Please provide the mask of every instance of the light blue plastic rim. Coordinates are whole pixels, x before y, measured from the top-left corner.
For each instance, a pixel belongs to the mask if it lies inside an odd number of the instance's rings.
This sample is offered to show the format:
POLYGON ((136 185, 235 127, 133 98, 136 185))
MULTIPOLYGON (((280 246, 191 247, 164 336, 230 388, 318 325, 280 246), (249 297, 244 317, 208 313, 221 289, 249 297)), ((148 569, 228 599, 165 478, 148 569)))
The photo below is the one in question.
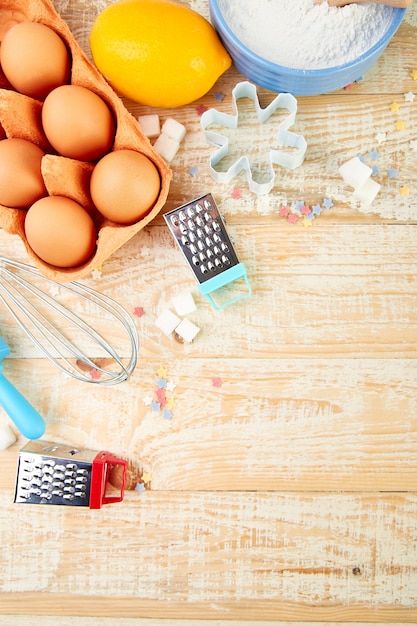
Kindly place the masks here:
POLYGON ((238 263, 237 265, 206 281, 198 286, 199 289, 202 294, 207 297, 214 309, 219 310, 231 304, 244 297, 251 295, 252 291, 247 277, 246 266, 242 263, 238 263), (220 306, 216 304, 211 296, 212 293, 233 282, 241 278, 244 278, 248 291, 233 298, 225 302, 220 306))
POLYGON ((329 68, 309 70, 294 69, 279 65, 265 59, 251 50, 237 38, 223 17, 217 0, 209 0, 210 14, 212 23, 220 38, 232 57, 237 68, 250 79, 267 88, 271 88, 271 83, 286 79, 295 84, 303 84, 307 87, 308 93, 303 93, 292 91, 293 95, 315 95, 310 91, 311 85, 315 80, 319 84, 326 85, 326 79, 335 78, 336 81, 346 75, 346 82, 338 87, 330 87, 334 90, 352 82, 352 76, 359 78, 380 56, 400 26, 407 9, 393 8, 393 16, 391 24, 381 39, 365 53, 353 61, 329 68))

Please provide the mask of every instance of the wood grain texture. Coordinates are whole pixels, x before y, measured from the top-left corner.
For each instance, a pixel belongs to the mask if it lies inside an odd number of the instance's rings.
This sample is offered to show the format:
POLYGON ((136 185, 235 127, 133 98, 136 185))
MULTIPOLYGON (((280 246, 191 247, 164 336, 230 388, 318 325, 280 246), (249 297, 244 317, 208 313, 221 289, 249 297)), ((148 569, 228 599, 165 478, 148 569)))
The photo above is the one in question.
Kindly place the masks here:
MULTIPOLYGON (((2 370, 47 420, 47 439, 97 450, 108 449, 128 460, 131 484, 122 504, 105 506, 100 511, 13 504, 17 456, 25 438, 0 453, 0 626, 48 626, 58 619, 62 626, 196 626, 244 626, 380 623, 417 623, 417 283, 417 176, 415 142, 417 138, 417 101, 404 96, 417 91, 411 72, 417 68, 417 8, 415 4, 379 61, 357 85, 325 96, 300 98, 294 131, 305 135, 308 147, 304 164, 292 172, 276 166, 276 185, 266 197, 250 193, 244 175, 222 185, 213 182, 207 162, 214 148, 205 142, 197 105, 232 112, 231 90, 243 77, 232 67, 200 101, 176 110, 157 110, 162 121, 172 116, 186 126, 187 134, 172 164, 173 178, 166 210, 212 191, 248 270, 253 295, 216 314, 199 292, 160 215, 83 282, 116 299, 133 315, 140 337, 139 363, 129 382, 112 388, 86 385, 64 376, 28 341, 3 306, 0 311, 0 331, 13 349, 2 370), (198 309, 188 317, 201 329, 196 341, 185 345, 159 331, 154 321, 181 291, 192 291, 198 309), (360 153, 372 167, 382 190, 369 208, 358 205, 338 174, 339 165, 360 153), (294 210, 295 202, 320 203, 327 197, 334 203, 307 227, 300 221, 291 225, 278 213, 283 204, 294 210), (150 406, 160 367, 166 368, 173 419, 169 420, 150 406), (141 493, 132 488, 145 477, 147 489, 141 493), (397 130, 396 120, 404 119, 405 129, 397 130), (398 177, 389 176, 390 167, 398 170, 398 177)), ((236 155, 246 151, 257 167, 275 139, 279 115, 261 129, 246 103, 241 103, 242 129, 234 139, 236 155)), ((91 22, 109 0, 56 0, 55 5, 87 52, 91 22)), ((99 320, 100 330, 112 339, 124 357, 129 350, 121 331, 87 304, 59 295, 86 318, 99 320)), ((0 231, 0 256, 27 261, 21 241, 0 231)), ((187 4, 208 18, 207 0, 189 0, 187 4)), ((155 112, 125 99, 126 106, 134 115, 155 112)), ((260 87, 258 94, 263 107, 275 96, 260 87)), ((100 356, 95 347, 85 345, 92 358, 100 356)), ((10 421, 0 408, 0 426, 10 421)))

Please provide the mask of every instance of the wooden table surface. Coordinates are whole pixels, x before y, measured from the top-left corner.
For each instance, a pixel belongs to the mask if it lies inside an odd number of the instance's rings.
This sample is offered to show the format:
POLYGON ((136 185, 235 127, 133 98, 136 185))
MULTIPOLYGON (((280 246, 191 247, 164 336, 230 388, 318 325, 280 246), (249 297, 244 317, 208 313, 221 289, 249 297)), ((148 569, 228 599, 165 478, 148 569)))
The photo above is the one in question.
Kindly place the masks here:
MULTIPOLYGON (((0 625, 56 624, 50 616, 59 615, 63 625, 148 624, 174 620, 341 622, 417 622, 417 98, 417 8, 415 4, 376 66, 356 85, 322 97, 299 97, 294 132, 304 135, 308 145, 304 163, 292 172, 276 165, 275 187, 262 197, 250 191, 243 173, 228 183, 213 182, 208 165, 214 147, 207 145, 199 120, 203 107, 232 112, 231 89, 244 78, 232 67, 202 100, 177 110, 151 110, 128 101, 125 106, 135 115, 158 112, 162 123, 169 116, 184 124, 188 133, 171 165, 173 173, 167 211, 211 191, 225 217, 241 260, 246 266, 254 294, 216 313, 196 289, 197 285, 160 216, 119 250, 100 269, 81 281, 115 298, 133 314, 140 336, 139 362, 130 380, 115 387, 89 385, 64 376, 30 344, 5 310, 1 311, 2 332, 13 351, 3 363, 4 373, 47 420, 46 440, 116 453, 129 461, 133 484, 146 482, 146 490, 129 489, 123 502, 97 510, 13 504, 17 455, 26 440, 20 435, 14 445, 0 453, 0 625), (198 309, 187 317, 201 329, 193 343, 183 345, 157 328, 155 318, 171 305, 172 296, 191 290, 198 309), (337 171, 340 165, 361 154, 382 189, 368 208, 358 205, 337 171), (172 410, 171 420, 148 404, 161 374, 167 380, 172 410), (282 206, 294 213, 302 205, 324 209, 313 219, 289 221, 282 206)), ((261 130, 245 100, 241 104, 246 126, 231 150, 260 160, 276 139, 273 122, 261 130)), ((90 24, 106 1, 56 0, 56 6, 87 53, 90 24)), ((20 239, 0 231, 0 255, 24 262, 27 258, 20 239)), ((208 17, 207 1, 193 0, 188 4, 208 17)), ((259 88, 262 107, 276 95, 259 88)), ((10 423, 7 415, 0 410, 0 424, 10 423)))

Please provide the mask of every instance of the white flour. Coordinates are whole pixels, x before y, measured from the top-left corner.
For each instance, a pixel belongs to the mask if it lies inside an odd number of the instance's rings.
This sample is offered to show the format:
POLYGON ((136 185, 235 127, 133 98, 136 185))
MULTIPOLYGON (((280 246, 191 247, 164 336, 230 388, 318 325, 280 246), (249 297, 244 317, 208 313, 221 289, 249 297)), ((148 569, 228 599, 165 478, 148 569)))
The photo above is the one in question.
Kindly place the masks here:
POLYGON ((226 22, 238 39, 254 52, 272 62, 292 68, 306 70, 333 67, 354 60, 373 46, 386 31, 391 22, 392 8, 381 4, 353 4, 340 8, 330 7, 325 3, 315 6, 312 0, 219 0, 219 7, 226 22))

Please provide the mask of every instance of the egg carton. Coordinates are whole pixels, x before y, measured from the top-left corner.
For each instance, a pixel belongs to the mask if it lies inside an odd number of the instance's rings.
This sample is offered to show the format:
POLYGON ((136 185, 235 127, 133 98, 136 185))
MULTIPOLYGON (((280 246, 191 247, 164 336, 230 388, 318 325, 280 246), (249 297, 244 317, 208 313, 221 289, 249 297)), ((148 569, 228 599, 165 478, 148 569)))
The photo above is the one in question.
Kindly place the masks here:
POLYGON ((77 202, 87 210, 93 218, 98 234, 95 252, 85 264, 72 268, 58 268, 45 263, 32 251, 25 237, 24 225, 26 210, 0 206, 0 225, 6 232, 17 235, 22 239, 31 260, 43 275, 58 282, 69 282, 86 276, 94 269, 101 267, 105 260, 157 216, 167 199, 172 173, 166 162, 153 147, 142 131, 138 122, 128 111, 119 97, 88 58, 74 37, 68 26, 59 15, 49 0, 0 0, 0 39, 11 23, 19 21, 39 22, 53 29, 64 40, 72 59, 71 83, 89 89, 101 97, 111 109, 116 122, 116 132, 112 150, 125 149, 135 150, 147 156, 156 166, 160 174, 161 186, 157 200, 150 212, 140 220, 130 225, 119 225, 105 218, 94 208, 89 189, 90 178, 95 164, 71 159, 55 154, 43 131, 41 120, 42 102, 14 91, 0 68, 0 122, 8 138, 21 138, 35 143, 46 153, 42 160, 42 174, 48 194, 66 196, 77 202))

